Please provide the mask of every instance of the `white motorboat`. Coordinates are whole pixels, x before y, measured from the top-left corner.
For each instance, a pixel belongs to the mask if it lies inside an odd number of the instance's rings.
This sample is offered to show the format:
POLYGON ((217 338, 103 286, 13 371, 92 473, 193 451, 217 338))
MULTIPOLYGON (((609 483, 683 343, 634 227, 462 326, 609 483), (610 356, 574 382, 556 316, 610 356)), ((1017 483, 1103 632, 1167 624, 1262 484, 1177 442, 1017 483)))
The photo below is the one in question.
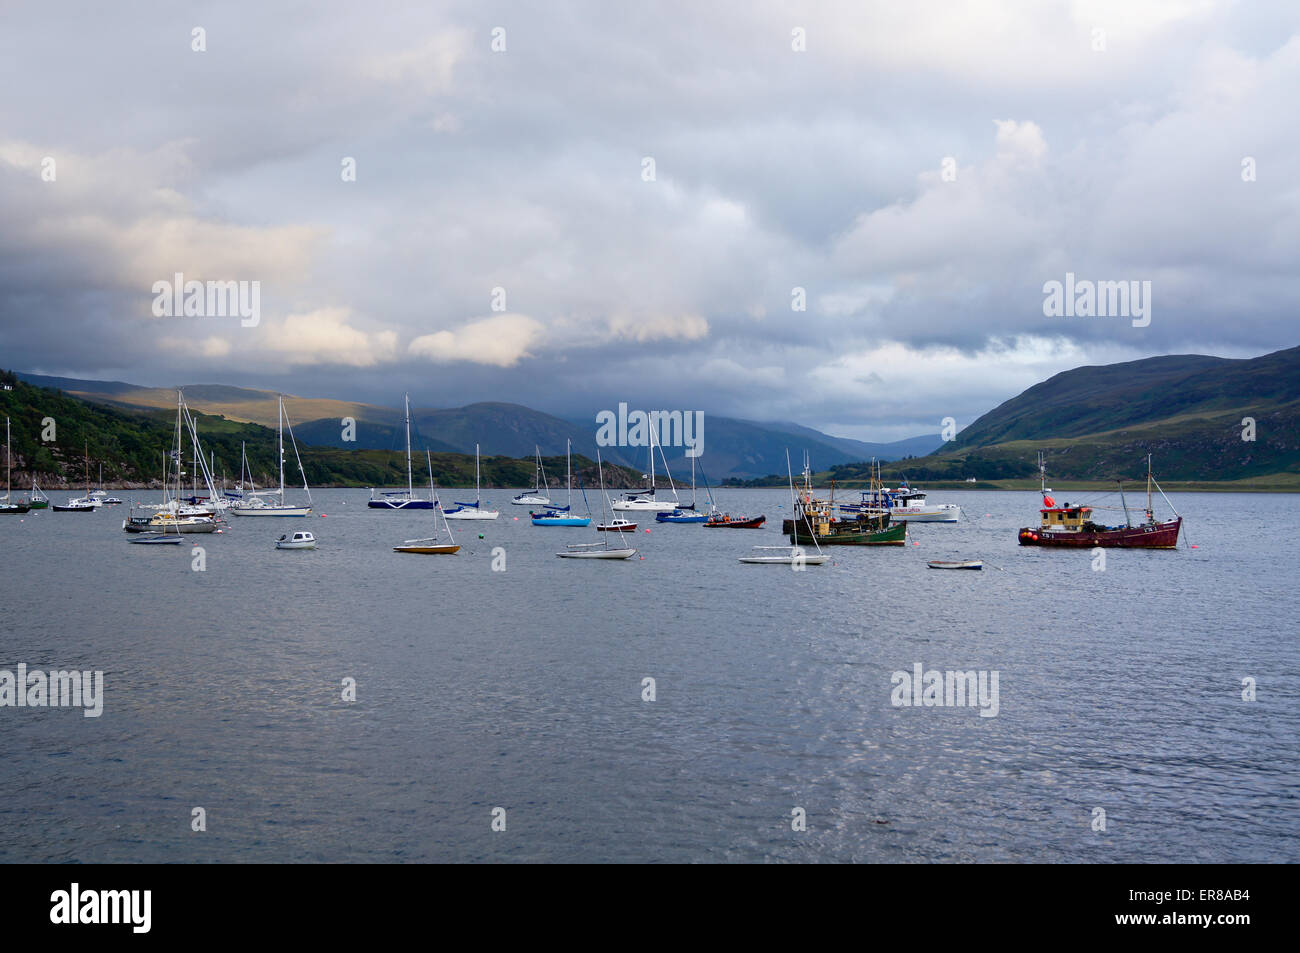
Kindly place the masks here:
POLYGON ((312 532, 299 531, 291 534, 281 535, 276 542, 276 548, 288 550, 311 549, 316 549, 316 540, 312 532))
POLYGON ((894 490, 886 487, 862 491, 860 502, 855 504, 839 504, 839 509, 847 513, 872 516, 889 515, 893 522, 929 522, 956 523, 960 520, 961 506, 954 504, 936 504, 927 502, 927 494, 904 483, 894 490))

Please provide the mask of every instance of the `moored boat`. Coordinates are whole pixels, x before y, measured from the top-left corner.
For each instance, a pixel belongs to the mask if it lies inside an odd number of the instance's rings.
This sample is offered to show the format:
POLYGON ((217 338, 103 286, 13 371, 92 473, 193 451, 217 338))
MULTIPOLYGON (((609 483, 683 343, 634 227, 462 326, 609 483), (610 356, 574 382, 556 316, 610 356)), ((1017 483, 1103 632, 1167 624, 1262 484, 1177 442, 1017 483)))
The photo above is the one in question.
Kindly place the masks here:
POLYGON ((1022 527, 1018 533, 1019 545, 1073 548, 1124 548, 1173 549, 1177 547, 1182 518, 1176 512, 1173 520, 1157 521, 1154 516, 1151 490, 1153 485, 1169 503, 1151 474, 1151 458, 1148 454, 1147 501, 1143 521, 1133 524, 1124 494, 1122 481, 1118 481, 1125 518, 1125 525, 1107 526, 1093 519, 1094 506, 1064 502, 1059 507, 1045 486, 1045 466, 1041 452, 1039 458, 1041 492, 1043 505, 1040 511, 1041 521, 1039 527, 1022 527))
POLYGON ((0 515, 6 514, 15 515, 27 513, 31 507, 26 499, 20 500, 16 502, 11 500, 11 475, 12 469, 10 443, 10 420, 6 416, 6 441, 5 450, 6 458, 7 480, 6 494, 0 502, 0 515))
POLYGON ((978 560, 956 561, 949 561, 933 560, 927 562, 928 568, 935 569, 968 570, 982 570, 983 566, 983 562, 978 560))
POLYGON ((764 523, 766 518, 764 514, 754 517, 736 516, 726 513, 714 513, 702 525, 709 527, 744 528, 760 528, 764 523))
POLYGON ((411 452, 409 394, 404 395, 405 421, 406 458, 408 474, 408 487, 405 491, 399 490, 380 490, 378 497, 374 488, 370 488, 370 498, 367 504, 369 509, 410 510, 433 509, 432 499, 419 499, 413 494, 411 452))
POLYGON ((316 548, 316 540, 312 532, 298 531, 291 534, 283 534, 276 540, 276 548, 284 550, 303 550, 316 548))

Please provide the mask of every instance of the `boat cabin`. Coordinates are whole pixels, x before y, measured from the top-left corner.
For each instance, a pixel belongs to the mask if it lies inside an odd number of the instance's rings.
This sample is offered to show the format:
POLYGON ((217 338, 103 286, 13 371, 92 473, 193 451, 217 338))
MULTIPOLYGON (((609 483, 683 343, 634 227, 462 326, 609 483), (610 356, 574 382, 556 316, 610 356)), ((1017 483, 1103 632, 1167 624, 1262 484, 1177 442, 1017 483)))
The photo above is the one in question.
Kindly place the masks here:
POLYGON ((1042 519, 1041 524, 1043 530, 1064 531, 1082 531, 1086 523, 1091 525, 1091 518, 1092 508, 1085 506, 1071 506, 1067 502, 1059 506, 1046 507, 1040 510, 1042 519))

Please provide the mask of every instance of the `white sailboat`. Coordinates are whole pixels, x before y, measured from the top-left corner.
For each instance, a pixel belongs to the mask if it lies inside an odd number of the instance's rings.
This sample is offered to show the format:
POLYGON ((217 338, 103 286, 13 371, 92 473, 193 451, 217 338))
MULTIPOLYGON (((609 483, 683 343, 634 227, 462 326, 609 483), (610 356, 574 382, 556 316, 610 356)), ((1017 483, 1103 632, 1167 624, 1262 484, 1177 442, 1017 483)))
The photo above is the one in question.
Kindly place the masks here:
MULTIPOLYGON (((612 510, 617 511, 671 513, 680 508, 676 490, 669 473, 670 486, 674 497, 673 502, 657 500, 655 496, 655 450, 657 445, 654 438, 654 430, 651 428, 649 454, 650 462, 649 485, 647 489, 627 494, 622 500, 616 501, 612 504, 612 510)), ((668 471, 666 459, 660 447, 660 454, 663 458, 665 473, 668 471)))
MULTIPOLYGON (((788 565, 797 568, 807 565, 824 565, 831 557, 821 550, 819 543, 814 533, 812 540, 816 549, 816 554, 808 554, 801 545, 771 546, 754 546, 750 554, 738 558, 740 563, 767 565, 788 565)), ((798 501, 794 486, 788 448, 787 450, 787 467, 791 493, 792 505, 797 511, 798 501)))
POLYGON ((495 510, 485 509, 481 506, 479 445, 476 443, 476 496, 473 504, 456 501, 456 508, 444 511, 445 519, 468 520, 496 520, 499 516, 499 511, 495 510))
MULTIPOLYGON (((637 554, 637 549, 626 545, 626 537, 621 528, 612 527, 599 542, 583 544, 569 544, 564 552, 555 553, 559 558, 580 559, 626 560, 637 554), (611 546, 609 540, 611 531, 618 534, 620 546, 611 546)), ((597 453, 602 495, 605 499, 606 508, 605 513, 609 513, 608 505, 609 503, 603 480, 603 465, 598 448, 597 453)), ((588 524, 591 516, 588 504, 588 524)), ((586 496, 584 491, 584 501, 586 496)))
POLYGON ((517 496, 512 499, 512 505, 531 505, 552 506, 551 501, 544 488, 545 484, 545 476, 540 454, 540 448, 535 444, 536 462, 536 484, 534 492, 526 492, 517 496))
POLYGON ((285 412, 283 395, 279 395, 278 424, 279 490, 255 493, 230 505, 229 512, 239 516, 288 517, 307 517, 312 511, 310 491, 290 423, 289 433, 299 471, 303 478, 308 501, 306 506, 289 505, 285 502, 284 457, 283 439, 287 416, 285 412), (265 497, 274 498, 274 502, 268 502, 265 497))
POLYGON ((405 430, 406 456, 408 475, 408 490, 380 491, 377 497, 375 488, 370 488, 370 498, 367 504, 369 508, 380 509, 432 509, 434 505, 432 499, 427 500, 416 498, 413 491, 413 480, 411 456, 410 414, 409 393, 405 395, 405 430))

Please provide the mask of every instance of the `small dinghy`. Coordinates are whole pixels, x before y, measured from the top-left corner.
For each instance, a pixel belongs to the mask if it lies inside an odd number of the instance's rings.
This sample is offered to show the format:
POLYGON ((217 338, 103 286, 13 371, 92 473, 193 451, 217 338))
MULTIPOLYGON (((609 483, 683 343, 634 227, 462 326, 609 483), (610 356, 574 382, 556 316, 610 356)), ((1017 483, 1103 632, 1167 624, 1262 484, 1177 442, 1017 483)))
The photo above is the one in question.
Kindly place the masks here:
POLYGON ((281 535, 276 542, 276 548, 289 550, 310 549, 316 549, 316 540, 312 532, 297 531, 293 533, 281 535))
POLYGON ((596 526, 597 531, 606 532, 635 532, 637 528, 637 523, 618 517, 616 517, 608 523, 601 523, 596 526))
POLYGON ((927 563, 928 567, 932 569, 953 569, 976 570, 982 570, 983 566, 983 562, 978 560, 956 561, 948 561, 932 560, 927 563))
POLYGON ((820 565, 827 562, 831 556, 821 553, 807 553, 799 546, 755 546, 751 555, 739 557, 739 562, 751 564, 806 565, 820 565))

